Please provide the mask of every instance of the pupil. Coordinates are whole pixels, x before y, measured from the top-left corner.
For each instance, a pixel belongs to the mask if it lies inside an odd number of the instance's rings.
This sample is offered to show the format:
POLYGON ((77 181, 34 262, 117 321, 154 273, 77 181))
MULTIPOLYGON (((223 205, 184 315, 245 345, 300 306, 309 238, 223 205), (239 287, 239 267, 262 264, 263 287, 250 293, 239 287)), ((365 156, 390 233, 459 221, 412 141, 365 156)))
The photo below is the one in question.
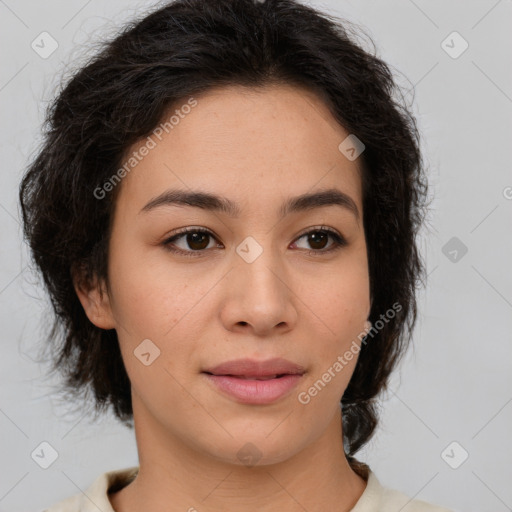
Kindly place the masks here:
POLYGON ((209 235, 205 233, 191 233, 193 234, 188 234, 187 238, 188 238, 187 242, 192 249, 196 249, 198 250, 206 248, 208 246, 208 242, 207 238, 209 235), (199 243, 199 247, 193 245, 197 243, 199 243), (201 241, 203 242, 201 245, 201 241))
POLYGON ((325 242, 327 238, 328 235, 325 233, 321 233, 317 232, 319 233, 314 233, 310 235, 310 244, 316 249, 320 249, 325 247, 325 242), (317 244, 320 243, 320 247, 314 245, 317 244), (321 243, 324 242, 323 244, 321 243))

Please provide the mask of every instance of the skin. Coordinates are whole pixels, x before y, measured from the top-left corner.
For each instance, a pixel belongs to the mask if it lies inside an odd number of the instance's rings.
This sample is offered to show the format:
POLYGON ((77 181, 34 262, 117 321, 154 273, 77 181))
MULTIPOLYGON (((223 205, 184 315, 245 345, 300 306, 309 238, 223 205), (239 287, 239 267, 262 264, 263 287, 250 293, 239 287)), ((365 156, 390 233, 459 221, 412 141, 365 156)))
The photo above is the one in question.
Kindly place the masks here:
MULTIPOLYGON (((109 285, 75 286, 88 318, 100 328, 116 328, 124 362, 130 378, 140 469, 135 481, 109 497, 116 512, 148 510, 213 511, 236 510, 240 512, 351 510, 363 492, 367 483, 350 468, 343 451, 340 401, 357 361, 357 355, 306 405, 299 402, 297 394, 311 387, 356 340, 370 312, 369 274, 363 225, 361 170, 357 159, 350 162, 337 147, 350 134, 335 121, 322 101, 312 92, 292 86, 282 85, 256 89, 233 86, 220 88, 196 97, 198 103, 122 181, 116 206, 109 248, 109 285), (307 370, 298 387, 275 403, 264 405, 242 404, 211 387, 202 371, 222 362, 243 357, 264 360, 279 356, 301 365, 307 370), (201 190, 217 194, 239 203, 239 218, 189 206, 166 205, 141 214, 141 209, 153 198, 170 188, 201 190), (286 198, 333 187, 349 195, 358 207, 359 219, 349 209, 331 205, 291 214, 281 220, 277 212, 286 198), (182 227, 201 227, 212 232, 198 258, 171 253, 162 243, 182 227), (330 236, 323 245, 313 245, 306 234, 321 226, 335 230, 347 240, 347 245, 325 253, 335 242, 330 236), (160 349, 160 356, 146 367, 133 353, 143 339, 149 339, 160 349), (264 252, 249 264, 235 250, 247 236, 254 237, 264 252), (250 442, 259 450, 252 467, 237 459, 238 451, 250 442)), ((186 235, 173 243, 182 250, 192 252, 199 244, 188 244, 186 235)))

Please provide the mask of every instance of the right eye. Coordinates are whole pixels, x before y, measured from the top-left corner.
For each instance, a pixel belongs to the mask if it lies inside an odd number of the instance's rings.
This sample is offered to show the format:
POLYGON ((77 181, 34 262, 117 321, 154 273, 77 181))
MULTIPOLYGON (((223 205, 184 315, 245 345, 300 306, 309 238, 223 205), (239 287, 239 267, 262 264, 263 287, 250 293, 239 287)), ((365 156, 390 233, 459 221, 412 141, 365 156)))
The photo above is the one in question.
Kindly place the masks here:
POLYGON ((197 228, 184 228, 177 233, 166 239, 162 244, 165 248, 171 252, 187 256, 199 256, 207 249, 213 247, 209 247, 209 238, 215 238, 213 234, 208 230, 197 228), (189 247, 176 248, 177 246, 176 241, 183 239, 183 243, 189 247))

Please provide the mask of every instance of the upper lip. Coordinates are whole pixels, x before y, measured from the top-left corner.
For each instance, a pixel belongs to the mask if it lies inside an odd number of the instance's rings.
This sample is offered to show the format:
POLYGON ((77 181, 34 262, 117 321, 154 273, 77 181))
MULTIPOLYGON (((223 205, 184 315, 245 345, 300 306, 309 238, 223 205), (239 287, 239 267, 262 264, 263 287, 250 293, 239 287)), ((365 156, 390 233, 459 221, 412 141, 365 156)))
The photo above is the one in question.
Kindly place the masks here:
POLYGON ((305 373, 304 368, 297 364, 282 358, 268 359, 270 360, 261 361, 250 359, 238 359, 222 363, 214 367, 204 370, 205 373, 209 373, 215 375, 223 375, 261 377, 288 374, 297 374, 301 375, 305 373))

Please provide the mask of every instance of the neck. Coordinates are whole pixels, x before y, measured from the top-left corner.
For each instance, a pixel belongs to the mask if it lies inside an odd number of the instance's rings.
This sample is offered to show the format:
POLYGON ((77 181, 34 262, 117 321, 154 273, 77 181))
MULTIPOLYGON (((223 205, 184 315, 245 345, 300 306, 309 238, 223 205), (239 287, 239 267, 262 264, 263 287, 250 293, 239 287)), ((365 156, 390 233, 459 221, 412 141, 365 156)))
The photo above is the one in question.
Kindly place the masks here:
POLYGON ((123 489, 109 496, 115 512, 131 512, 143 510, 194 511, 218 512, 235 509, 239 512, 304 511, 312 512, 328 510, 345 511, 351 510, 365 489, 366 483, 350 466, 345 456, 342 443, 341 410, 336 413, 323 434, 287 460, 265 465, 248 466, 221 461, 184 443, 157 424, 150 424, 148 415, 136 416, 134 407, 134 421, 139 453, 139 472, 135 480, 123 489))

